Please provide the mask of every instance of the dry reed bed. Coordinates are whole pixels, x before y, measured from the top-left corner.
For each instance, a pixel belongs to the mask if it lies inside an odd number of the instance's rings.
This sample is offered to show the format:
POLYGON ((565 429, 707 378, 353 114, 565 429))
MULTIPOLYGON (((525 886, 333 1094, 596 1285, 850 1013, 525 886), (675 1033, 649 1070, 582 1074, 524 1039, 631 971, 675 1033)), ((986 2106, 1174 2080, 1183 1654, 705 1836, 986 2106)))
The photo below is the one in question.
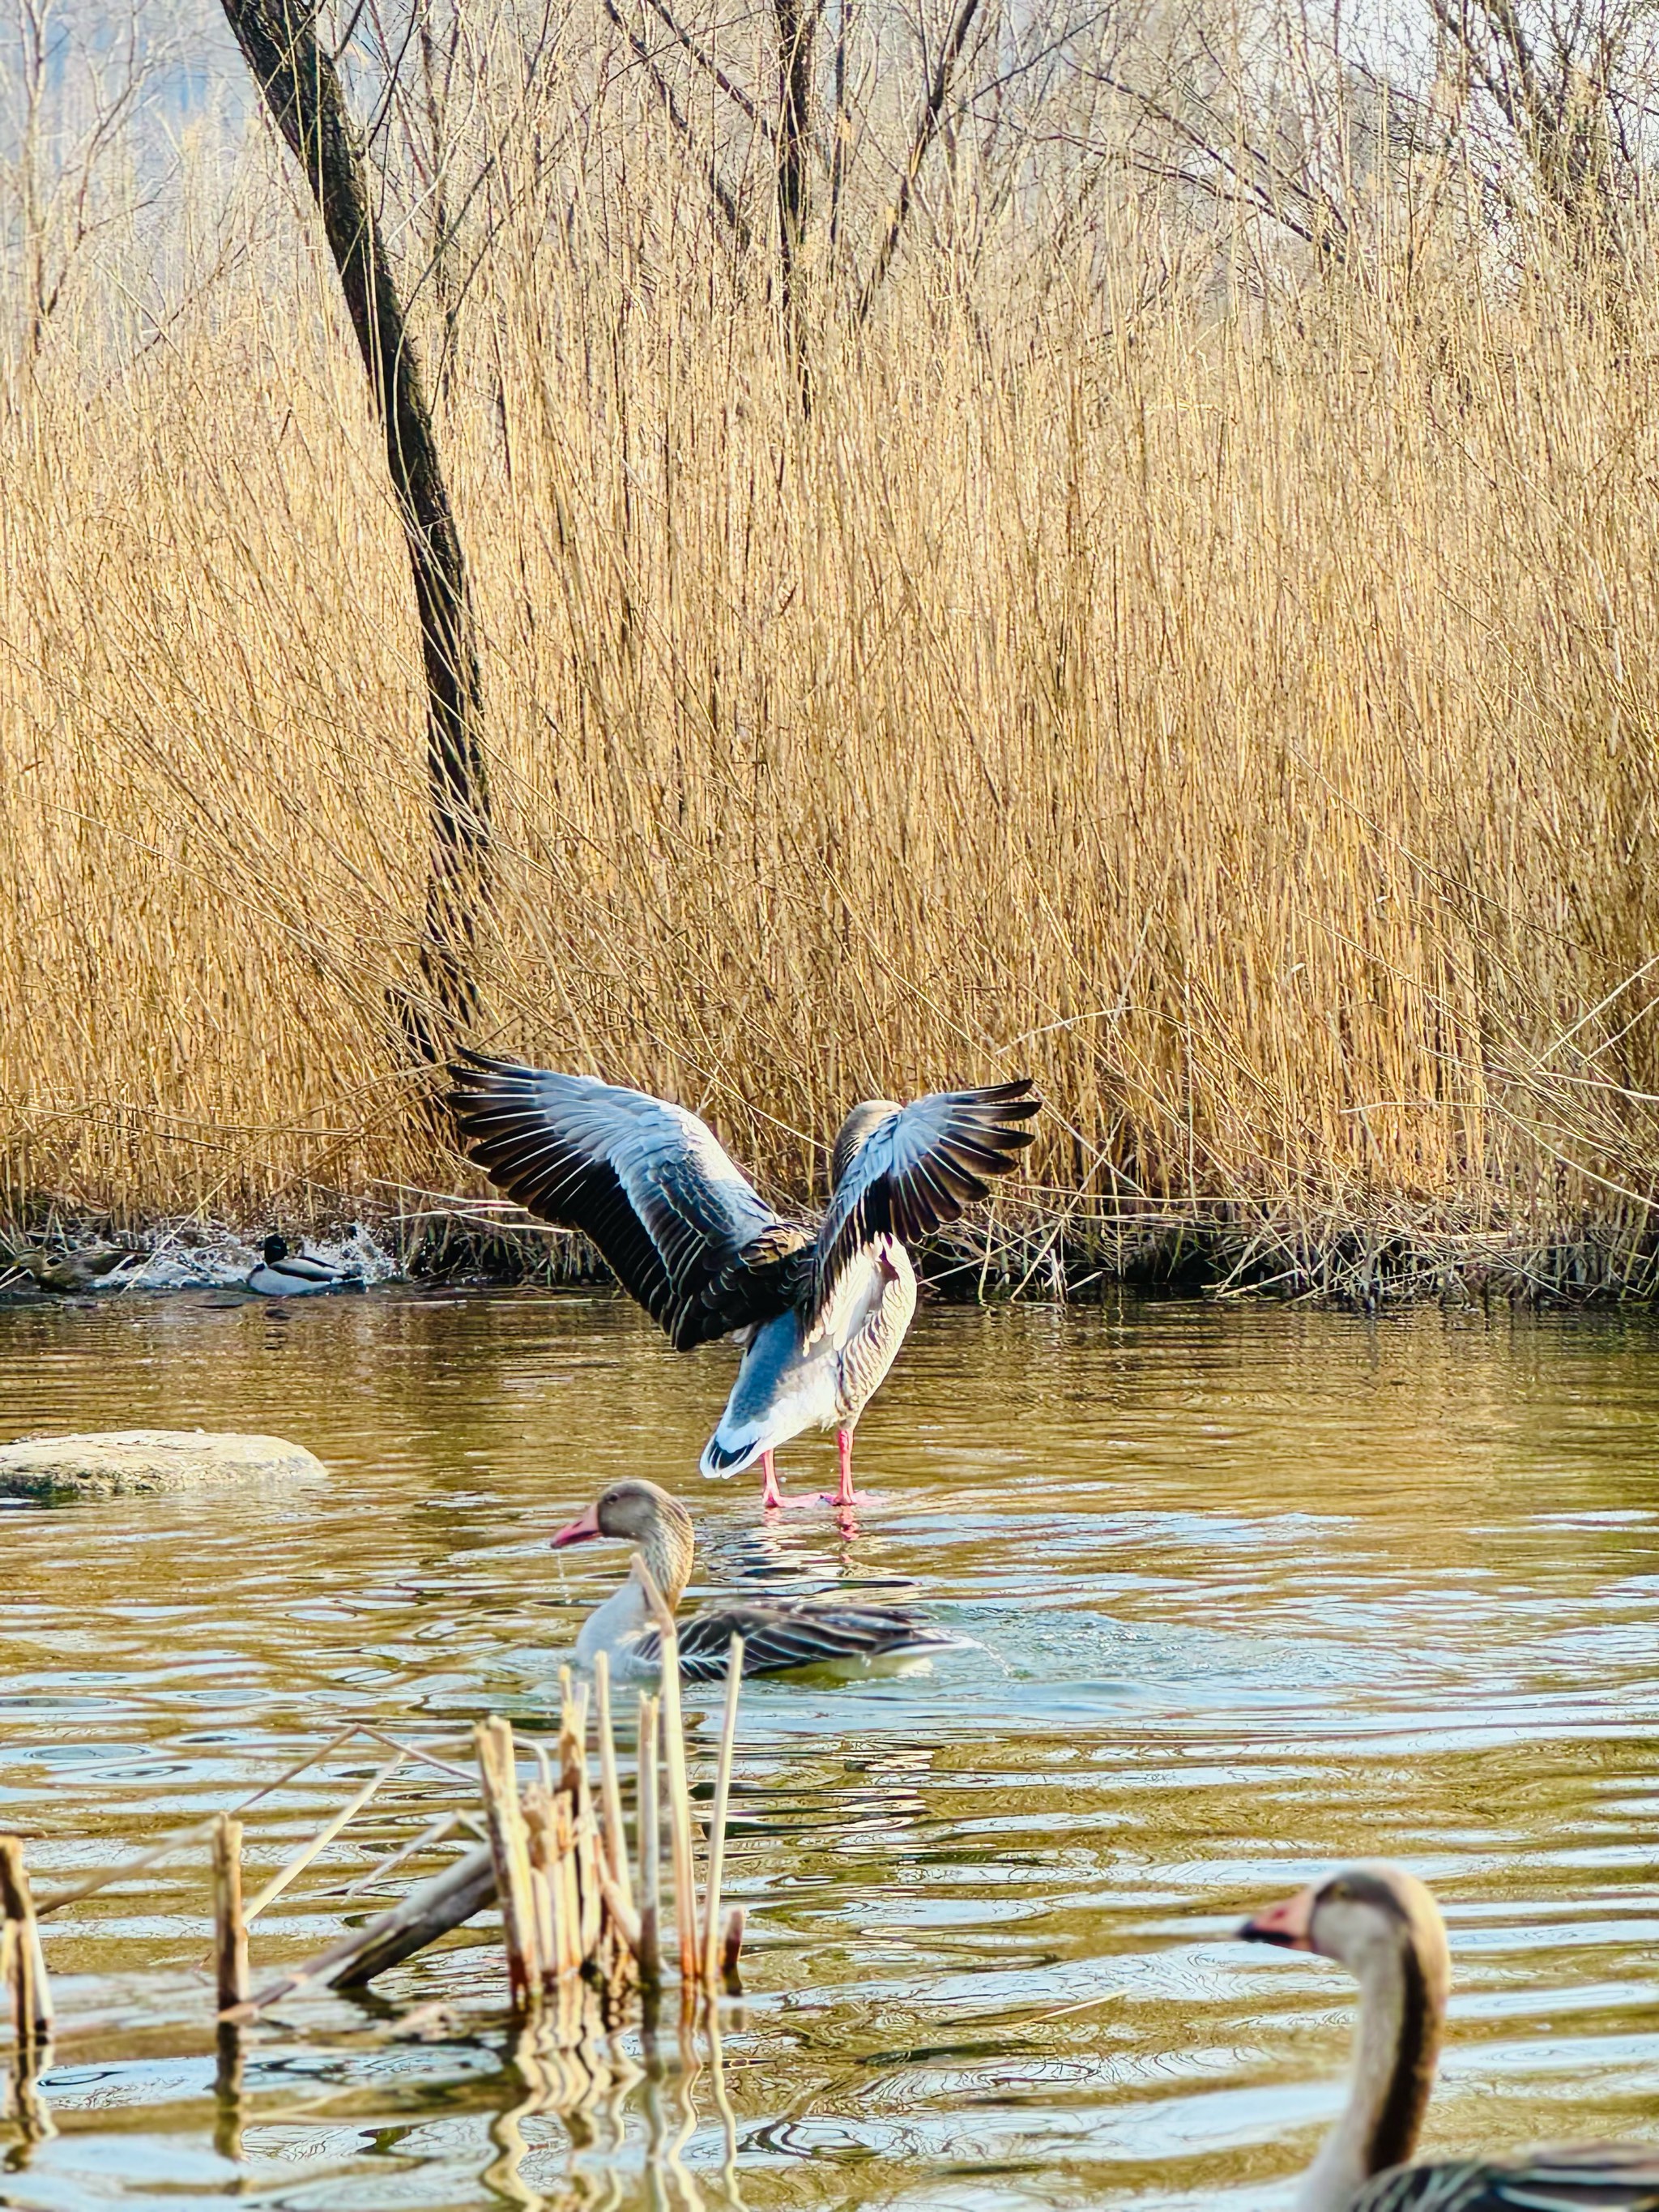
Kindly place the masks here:
MULTIPOLYGON (((919 244, 860 341, 823 324, 813 417, 800 421, 766 300, 690 228, 681 179, 643 149, 596 214, 555 226, 521 205, 477 270, 441 427, 480 606, 499 824, 495 905, 478 947, 490 1037, 542 1058, 668 1090, 709 1114, 774 1191, 800 1195, 823 1164, 808 1148, 852 1097, 1031 1069, 1054 1103, 1015 1272, 1095 1248, 1116 1266, 1168 1223, 1203 1224, 1253 1273, 1443 1262, 1571 1246, 1593 1277, 1639 1273, 1654 1149, 1653 875, 1656 301, 1634 295, 1618 329, 1576 312, 1565 281, 1504 282, 1451 255, 1274 291, 1218 282, 1215 257, 1151 284, 1167 242, 1134 218, 1073 259, 1012 227, 964 291, 919 244)), ((149 343, 112 286, 87 292, 0 422, 0 1197, 17 1214, 48 1198, 121 1218, 404 1207, 475 1184, 421 1116, 386 996, 414 972, 424 853, 417 658, 404 561, 356 368, 286 189, 254 161, 228 218, 237 249, 149 343)))

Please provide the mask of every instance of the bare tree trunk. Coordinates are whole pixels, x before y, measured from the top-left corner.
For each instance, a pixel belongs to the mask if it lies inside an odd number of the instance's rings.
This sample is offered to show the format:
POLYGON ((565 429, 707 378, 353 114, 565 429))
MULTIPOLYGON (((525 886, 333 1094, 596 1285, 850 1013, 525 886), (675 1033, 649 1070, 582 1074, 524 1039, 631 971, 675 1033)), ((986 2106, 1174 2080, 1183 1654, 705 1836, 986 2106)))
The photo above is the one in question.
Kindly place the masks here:
POLYGON ((817 0, 774 0, 780 74, 780 112, 776 145, 781 305, 790 364, 804 412, 811 412, 811 373, 805 329, 805 305, 802 292, 800 256, 808 214, 807 164, 810 144, 812 59, 817 0))
POLYGON ((428 1002, 403 1008, 405 1030, 424 1059, 438 1059, 447 1042, 433 1030, 434 1005, 447 1024, 466 1024, 477 1011, 471 955, 487 884, 490 805, 482 733, 482 684, 465 561, 446 487, 420 369, 371 208, 362 154, 348 116, 337 70, 317 42, 315 0, 222 0, 226 15, 265 101, 307 178, 320 212, 385 434, 388 466, 401 514, 415 586, 428 696, 428 779, 432 841, 421 965, 428 1002))

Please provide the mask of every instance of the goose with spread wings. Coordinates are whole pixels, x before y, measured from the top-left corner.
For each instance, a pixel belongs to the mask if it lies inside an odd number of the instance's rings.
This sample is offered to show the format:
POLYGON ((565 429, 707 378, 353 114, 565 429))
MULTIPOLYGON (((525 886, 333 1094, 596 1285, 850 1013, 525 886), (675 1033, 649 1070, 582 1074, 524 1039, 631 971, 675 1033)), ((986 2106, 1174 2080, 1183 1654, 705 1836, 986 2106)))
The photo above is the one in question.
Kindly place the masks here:
POLYGON ((835 1427, 840 1466, 836 1504, 853 1504, 852 1437, 860 1413, 891 1367, 915 1311, 917 1283, 905 1244, 958 1218, 1031 1141, 1039 1102, 1029 1080, 929 1095, 907 1104, 867 1100, 849 1112, 831 1149, 831 1199, 821 1223, 784 1218, 768 1206, 701 1119, 684 1109, 637 1091, 469 1053, 453 1066, 449 1103, 466 1152, 498 1188, 538 1218, 584 1232, 680 1351, 726 1335, 744 1347, 728 1404, 699 1462, 705 1476, 729 1477, 759 1463, 766 1507, 781 1505, 774 1454, 809 1427, 835 1427))

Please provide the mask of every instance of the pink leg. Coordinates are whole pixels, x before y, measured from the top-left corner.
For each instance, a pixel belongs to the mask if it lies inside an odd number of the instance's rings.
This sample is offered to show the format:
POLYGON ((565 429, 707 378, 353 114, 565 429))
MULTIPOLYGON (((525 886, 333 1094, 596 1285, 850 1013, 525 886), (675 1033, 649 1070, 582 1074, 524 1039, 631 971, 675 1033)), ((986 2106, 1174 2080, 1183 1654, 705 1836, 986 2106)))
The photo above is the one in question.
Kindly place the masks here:
POLYGON ((839 1478, 839 1487, 831 1503, 838 1506, 850 1506, 856 1502, 853 1482, 852 1466, 853 1434, 850 1429, 838 1428, 836 1433, 839 1478))
POLYGON ((769 1449, 763 1453, 760 1462, 763 1478, 762 1501, 763 1510, 777 1510, 782 1508, 784 1502, 775 1474, 774 1453, 769 1449))

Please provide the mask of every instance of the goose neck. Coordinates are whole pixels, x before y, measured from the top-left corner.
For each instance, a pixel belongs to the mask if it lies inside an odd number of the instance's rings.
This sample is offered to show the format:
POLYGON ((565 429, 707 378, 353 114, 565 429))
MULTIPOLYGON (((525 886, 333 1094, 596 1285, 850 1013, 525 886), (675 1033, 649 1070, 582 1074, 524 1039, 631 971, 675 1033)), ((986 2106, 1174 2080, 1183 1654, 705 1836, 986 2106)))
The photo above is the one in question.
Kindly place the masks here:
POLYGON ((1297 2212, 1341 2212, 1363 2182, 1382 2170, 1408 2160, 1415 2147, 1434 2079, 1443 2012, 1443 1994, 1437 1989, 1412 1936, 1403 1931, 1400 1940, 1377 1948, 1357 1966, 1360 1997, 1352 2084, 1346 2108, 1310 2171, 1297 2203, 1297 2212))
POLYGON ((694 1554, 694 1542, 689 1516, 671 1499, 672 1511, 661 1511, 654 1516, 639 1547, 652 1577, 671 1611, 677 1609, 690 1575, 694 1554))

